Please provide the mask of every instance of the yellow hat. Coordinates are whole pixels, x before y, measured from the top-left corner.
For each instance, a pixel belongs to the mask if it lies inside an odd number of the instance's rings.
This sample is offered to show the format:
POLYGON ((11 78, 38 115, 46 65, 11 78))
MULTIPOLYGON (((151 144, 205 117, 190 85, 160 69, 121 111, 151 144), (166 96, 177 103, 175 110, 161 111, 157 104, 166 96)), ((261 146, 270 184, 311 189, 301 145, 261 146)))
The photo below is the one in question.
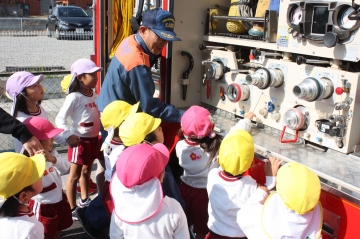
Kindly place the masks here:
POLYGON ((161 120, 160 118, 155 118, 152 116, 143 112, 139 112, 141 113, 136 113, 128 116, 123 123, 119 126, 119 136, 125 146, 130 146, 138 144, 142 142, 148 134, 152 132, 160 126, 161 120))
POLYGON ((235 176, 243 173, 250 168, 252 164, 254 156, 254 143, 251 135, 247 131, 236 129, 238 130, 233 130, 225 136, 220 146, 219 153, 219 163, 223 170, 235 176))
POLYGON ((304 214, 314 209, 314 207, 318 204, 320 196, 321 189, 321 185, 318 176, 306 167, 298 163, 294 162, 290 162, 281 167, 278 172, 277 177, 277 184, 276 188, 278 193, 287 206, 292 210, 300 214, 304 214))
POLYGON ((10 152, 0 153, 0 208, 6 200, 6 199, 18 193, 27 186, 31 185, 37 181, 44 174, 45 168, 45 158, 42 154, 38 154, 29 158, 24 155, 10 152))
POLYGON ((63 92, 67 92, 65 91, 67 90, 69 86, 71 81, 72 81, 73 77, 73 75, 71 74, 67 74, 69 75, 64 76, 62 81, 60 82, 61 86, 63 92))
POLYGON ((111 125, 114 129, 116 128, 125 120, 128 115, 133 114, 137 112, 139 106, 139 102, 133 105, 131 105, 124 101, 118 100, 112 102, 105 107, 101 115, 101 122, 105 130, 107 130, 111 125))

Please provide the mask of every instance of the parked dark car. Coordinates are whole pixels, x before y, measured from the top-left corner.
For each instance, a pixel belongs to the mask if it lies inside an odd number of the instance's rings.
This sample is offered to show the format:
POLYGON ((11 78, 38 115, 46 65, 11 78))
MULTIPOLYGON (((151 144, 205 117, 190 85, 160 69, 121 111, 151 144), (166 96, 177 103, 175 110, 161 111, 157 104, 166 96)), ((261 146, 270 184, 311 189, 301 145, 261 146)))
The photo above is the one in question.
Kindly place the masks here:
POLYGON ((47 34, 50 38, 54 32, 57 39, 60 39, 64 37, 73 36, 81 36, 92 37, 93 26, 93 22, 92 17, 88 16, 88 14, 81 7, 71 6, 59 6, 54 8, 53 8, 52 12, 49 16, 46 24, 47 34))

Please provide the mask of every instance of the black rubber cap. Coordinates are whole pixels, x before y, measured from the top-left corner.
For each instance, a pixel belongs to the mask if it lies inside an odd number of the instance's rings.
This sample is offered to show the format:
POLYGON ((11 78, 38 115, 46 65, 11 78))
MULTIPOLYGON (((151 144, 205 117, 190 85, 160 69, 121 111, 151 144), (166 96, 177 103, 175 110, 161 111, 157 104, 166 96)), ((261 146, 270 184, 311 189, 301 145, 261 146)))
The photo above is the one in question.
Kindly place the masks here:
POLYGON ((333 32, 328 32, 324 35, 323 40, 323 42, 326 47, 330 48, 335 46, 337 42, 337 34, 333 32))
POLYGON ((302 56, 297 56, 296 61, 297 64, 300 65, 306 63, 306 58, 302 56))

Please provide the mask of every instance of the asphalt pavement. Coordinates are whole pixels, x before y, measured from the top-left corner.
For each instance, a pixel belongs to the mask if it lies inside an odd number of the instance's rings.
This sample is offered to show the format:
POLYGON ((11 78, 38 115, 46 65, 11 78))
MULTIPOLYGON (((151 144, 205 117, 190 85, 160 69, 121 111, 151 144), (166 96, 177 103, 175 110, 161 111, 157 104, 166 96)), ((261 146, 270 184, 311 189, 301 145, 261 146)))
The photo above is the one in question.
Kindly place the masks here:
MULTIPOLYGON (((61 237, 61 238, 72 239, 86 239, 90 238, 84 231, 81 225, 78 221, 74 221, 73 225, 69 228, 63 231, 61 237)), ((92 170, 91 177, 94 182, 96 182, 95 177, 96 177, 96 173, 97 165, 98 165, 97 160, 95 160, 92 170)), ((62 180, 63 190, 65 190, 66 183, 68 178, 68 173, 62 176, 61 175, 62 180)), ((67 158, 67 154, 66 153, 62 153, 64 154, 60 154, 65 158, 67 158)), ((90 196, 92 199, 96 197, 98 195, 96 194, 90 196)), ((104 237, 101 239, 107 239, 110 237, 104 237)))

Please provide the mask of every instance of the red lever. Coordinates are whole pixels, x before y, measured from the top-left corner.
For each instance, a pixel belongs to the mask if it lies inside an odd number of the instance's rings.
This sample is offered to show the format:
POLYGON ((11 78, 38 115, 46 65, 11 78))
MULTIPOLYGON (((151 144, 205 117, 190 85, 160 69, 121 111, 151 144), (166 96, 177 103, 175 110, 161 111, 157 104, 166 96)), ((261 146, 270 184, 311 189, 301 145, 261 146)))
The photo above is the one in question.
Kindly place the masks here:
POLYGON ((344 94, 343 93, 344 91, 342 87, 338 87, 335 89, 335 93, 338 95, 344 94))
POLYGON ((298 141, 298 130, 296 130, 295 137, 295 139, 284 140, 283 138, 285 133, 286 127, 287 126, 284 126, 280 136, 280 139, 279 139, 281 143, 293 143, 298 141))
POLYGON ((210 99, 211 89, 210 80, 206 80, 206 93, 207 99, 210 99))
POLYGON ((253 54, 250 54, 249 57, 250 60, 254 60, 255 58, 253 54))

